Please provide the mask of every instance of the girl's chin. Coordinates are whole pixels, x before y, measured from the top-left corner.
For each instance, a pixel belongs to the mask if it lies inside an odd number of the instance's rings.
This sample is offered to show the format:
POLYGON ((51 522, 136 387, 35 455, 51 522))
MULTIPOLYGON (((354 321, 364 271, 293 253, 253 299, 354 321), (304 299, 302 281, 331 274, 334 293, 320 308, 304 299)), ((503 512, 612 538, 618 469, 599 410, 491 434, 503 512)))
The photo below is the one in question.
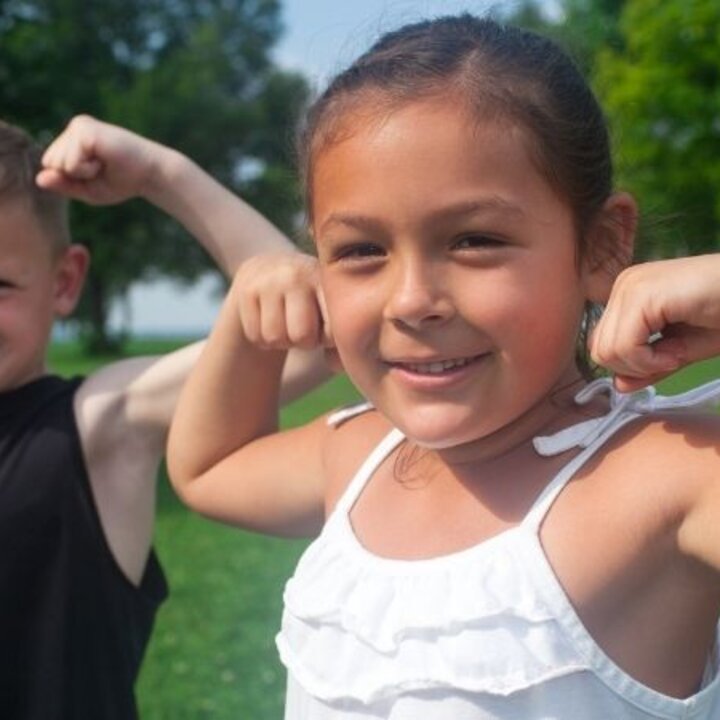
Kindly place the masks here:
POLYGON ((482 434, 477 427, 472 427, 467 419, 451 421, 447 418, 425 418, 417 417, 398 418, 394 423, 403 433, 407 438, 420 447, 433 450, 442 450, 465 444, 479 438, 482 434))

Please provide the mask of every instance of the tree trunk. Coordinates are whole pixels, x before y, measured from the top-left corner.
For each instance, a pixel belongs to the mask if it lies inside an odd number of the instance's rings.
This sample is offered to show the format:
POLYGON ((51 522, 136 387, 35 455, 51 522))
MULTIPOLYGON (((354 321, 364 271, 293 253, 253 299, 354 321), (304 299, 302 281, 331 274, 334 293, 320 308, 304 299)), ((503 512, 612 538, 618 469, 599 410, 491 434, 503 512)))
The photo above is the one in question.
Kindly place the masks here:
POLYGON ((114 336, 109 332, 108 324, 110 300, 106 285, 102 279, 91 271, 88 277, 88 282, 86 288, 87 316, 85 320, 82 335, 82 342, 87 353, 93 355, 104 355, 117 352, 122 347, 122 337, 114 336))

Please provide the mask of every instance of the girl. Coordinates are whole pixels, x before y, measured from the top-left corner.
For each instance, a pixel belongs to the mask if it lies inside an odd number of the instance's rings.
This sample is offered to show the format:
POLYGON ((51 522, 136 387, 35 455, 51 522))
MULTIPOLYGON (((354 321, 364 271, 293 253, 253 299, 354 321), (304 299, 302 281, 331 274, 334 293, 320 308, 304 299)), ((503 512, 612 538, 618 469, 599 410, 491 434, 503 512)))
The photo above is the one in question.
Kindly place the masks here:
MULTIPOLYGON (((591 325, 593 304, 607 302, 615 278, 631 257, 637 210, 631 196, 613 192, 607 133, 600 109, 575 67, 552 43, 536 35, 464 15, 412 25, 386 36, 335 81, 311 110, 303 140, 309 218, 319 260, 319 280, 337 353, 352 380, 372 404, 334 414, 301 428, 277 434, 275 412, 284 347, 318 342, 313 267, 262 260, 241 269, 204 355, 185 389, 171 433, 169 459, 172 481, 186 503, 206 515, 258 531, 289 535, 318 534, 288 584, 278 648, 289 673, 286 718, 571 719, 718 718, 720 709, 716 636, 720 603, 720 418, 682 409, 720 396, 717 384, 674 399, 658 398, 648 389, 621 395, 608 379, 588 383, 577 341, 591 325)), ((623 275, 592 343, 598 360, 618 369, 618 389, 633 390, 720 346, 720 263, 713 257, 649 265, 623 275)))

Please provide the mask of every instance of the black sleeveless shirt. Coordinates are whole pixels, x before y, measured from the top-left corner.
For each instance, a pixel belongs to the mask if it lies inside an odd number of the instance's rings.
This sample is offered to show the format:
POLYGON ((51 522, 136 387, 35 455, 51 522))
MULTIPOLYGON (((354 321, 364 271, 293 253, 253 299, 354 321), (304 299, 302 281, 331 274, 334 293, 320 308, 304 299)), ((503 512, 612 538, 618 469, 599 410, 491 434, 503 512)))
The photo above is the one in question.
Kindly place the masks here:
POLYGON ((102 531, 85 468, 73 408, 73 397, 81 381, 45 376, 18 389, 0 395, 0 717, 4 720, 129 720, 137 717, 133 687, 152 627, 156 609, 168 593, 165 578, 154 554, 150 556, 140 587, 135 587, 117 566, 102 531))

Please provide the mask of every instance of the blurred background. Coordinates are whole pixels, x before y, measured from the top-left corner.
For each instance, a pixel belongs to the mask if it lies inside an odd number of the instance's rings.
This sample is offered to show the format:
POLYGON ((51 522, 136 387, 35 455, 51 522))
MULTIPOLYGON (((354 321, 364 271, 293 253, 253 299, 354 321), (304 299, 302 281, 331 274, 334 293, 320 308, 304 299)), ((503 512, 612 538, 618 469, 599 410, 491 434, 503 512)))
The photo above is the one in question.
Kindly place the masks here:
MULTIPOLYGON (((303 236, 303 216, 293 168, 293 128, 302 109, 333 73, 345 66, 382 32, 418 19, 463 11, 491 14, 551 34, 570 50, 589 77, 606 110, 613 135, 618 186, 637 195, 644 215, 639 259, 718 250, 720 222, 720 4, 715 0, 529 0, 510 2, 358 0, 5 0, 0 1, 0 118, 23 126, 44 143, 56 135, 73 115, 83 111, 127 127, 185 152, 300 242, 303 236)), ((208 523, 182 510, 161 477, 157 545, 171 585, 171 598, 161 611, 138 689, 143 720, 268 719, 282 717, 283 673, 275 657, 273 638, 279 623, 282 586, 304 544, 261 538, 208 523)), ((93 262, 83 303, 75 318, 58 329, 51 356, 52 367, 63 374, 83 373, 110 359, 138 353, 163 352, 204 334, 210 326, 223 288, 205 255, 171 222, 138 200, 115 208, 73 207, 72 222, 75 240, 91 247, 93 262)), ((283 413, 283 422, 290 426, 355 396, 349 384, 341 377, 283 413)), ((672 379, 664 388, 671 392, 720 374, 718 363, 704 363, 672 379)))

